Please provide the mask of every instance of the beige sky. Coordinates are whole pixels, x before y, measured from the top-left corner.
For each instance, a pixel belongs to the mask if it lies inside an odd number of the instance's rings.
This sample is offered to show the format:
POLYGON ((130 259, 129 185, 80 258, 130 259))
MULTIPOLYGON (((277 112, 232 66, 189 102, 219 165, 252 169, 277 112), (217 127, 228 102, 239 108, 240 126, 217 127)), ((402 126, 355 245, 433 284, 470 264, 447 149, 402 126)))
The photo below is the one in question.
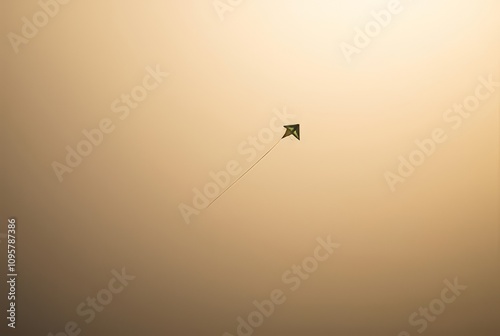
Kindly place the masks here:
POLYGON ((456 279, 468 288, 425 328, 425 335, 498 335, 499 287, 499 124, 500 88, 484 81, 500 82, 500 2, 492 0, 401 1, 399 7, 388 1, 267 0, 244 1, 219 15, 211 1, 72 1, 60 7, 31 38, 22 37, 23 17, 30 21, 42 9, 37 1, 3 1, 2 20, 2 154, 2 222, 12 215, 18 219, 18 335, 45 335, 62 331, 67 321, 75 321, 85 335, 237 335, 238 317, 246 318, 256 309, 252 302, 268 299, 273 290, 282 290, 287 299, 254 330, 254 335, 393 335, 418 334, 419 325, 409 323, 410 316, 440 297, 446 282, 456 279), (194 192, 213 182, 209 173, 240 169, 239 174, 228 175, 232 183, 282 136, 285 124, 301 124, 301 141, 287 137, 234 186, 207 209, 195 209, 194 192), (124 268, 136 278, 88 325, 75 307, 107 286, 112 270, 124 268), (329 237, 341 246, 293 291, 282 278, 285 272, 313 255, 319 240, 329 237), (366 47, 356 43, 357 28, 375 27, 373 13, 390 13, 390 22, 373 35, 366 47), (422 161, 406 178, 398 171, 401 160, 411 161, 418 142, 429 144, 435 133, 431 155, 413 159, 422 161), (270 141, 258 141, 253 158, 251 138, 272 134, 270 141), (89 155, 67 161, 68 148, 89 155), (92 133, 97 144, 85 147, 84 131, 92 133), (192 207, 187 225, 179 206, 192 207), (389 172, 400 177, 392 186, 386 181, 389 172), (456 105, 465 103, 472 112, 454 110, 456 105))

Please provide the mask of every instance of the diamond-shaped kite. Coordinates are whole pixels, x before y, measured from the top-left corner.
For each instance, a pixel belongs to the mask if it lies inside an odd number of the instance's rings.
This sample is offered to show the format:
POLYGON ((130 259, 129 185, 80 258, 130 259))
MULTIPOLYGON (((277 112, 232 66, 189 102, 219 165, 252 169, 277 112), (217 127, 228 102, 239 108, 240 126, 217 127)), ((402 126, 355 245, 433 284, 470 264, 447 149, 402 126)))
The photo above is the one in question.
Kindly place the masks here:
POLYGON ((290 135, 294 135, 299 141, 300 139, 300 126, 299 124, 295 124, 293 125, 288 125, 284 126, 286 129, 286 131, 282 138, 284 138, 290 135))

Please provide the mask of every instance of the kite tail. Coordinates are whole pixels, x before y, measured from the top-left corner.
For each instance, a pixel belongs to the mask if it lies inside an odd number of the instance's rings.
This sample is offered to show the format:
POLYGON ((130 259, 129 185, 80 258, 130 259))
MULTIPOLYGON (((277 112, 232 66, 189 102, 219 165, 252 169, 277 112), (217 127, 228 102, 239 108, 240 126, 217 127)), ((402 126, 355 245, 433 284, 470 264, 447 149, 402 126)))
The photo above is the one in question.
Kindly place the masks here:
POLYGON ((210 203, 207 207, 207 208, 213 203, 227 191, 239 180, 246 174, 269 153, 273 149, 277 146, 281 139, 279 139, 265 154, 250 167, 239 177, 226 189, 210 203))

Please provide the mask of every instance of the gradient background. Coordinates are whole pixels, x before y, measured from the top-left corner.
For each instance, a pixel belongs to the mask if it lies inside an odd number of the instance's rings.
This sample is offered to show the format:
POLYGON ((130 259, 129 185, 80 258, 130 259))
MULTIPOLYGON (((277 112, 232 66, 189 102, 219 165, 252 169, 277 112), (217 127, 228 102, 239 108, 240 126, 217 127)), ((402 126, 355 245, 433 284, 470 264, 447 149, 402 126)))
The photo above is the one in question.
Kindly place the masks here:
MULTIPOLYGON (((385 8, 388 1, 362 0, 246 0, 220 21, 210 0, 118 1, 71 1, 16 55, 6 37, 8 32, 20 33, 23 16, 30 17, 41 8, 35 0, 1 2, 1 181, 1 233, 6 233, 7 217, 17 217, 18 306, 16 331, 6 328, 6 285, 1 280, 1 335, 45 335, 62 331, 67 321, 77 321, 84 335, 235 335, 238 316, 246 317, 254 308, 251 301, 267 299, 274 288, 284 289, 288 300, 253 334, 278 336, 285 335, 396 335, 403 330, 418 334, 408 322, 408 316, 440 295, 444 280, 457 278, 469 288, 425 331, 426 335, 496 336, 500 334, 499 247, 499 93, 484 103, 456 132, 441 120, 444 111, 473 92, 479 76, 500 75, 500 0, 402 1, 405 10, 348 65, 338 44, 352 41, 355 27, 370 22, 370 11, 385 8), (235 160, 249 166, 237 150, 239 144, 268 126, 274 109, 286 106, 301 126, 302 142, 286 139, 218 201, 185 224, 178 210, 179 203, 190 204, 194 188, 201 188, 210 181, 209 172, 222 170, 228 161, 235 160), (428 136, 435 127, 443 127, 450 137, 407 181, 391 193, 383 173, 397 169, 397 157, 415 150, 414 140, 428 136), (117 128, 60 184, 51 167, 53 161, 64 163, 67 146, 75 147, 83 138, 81 130, 95 128, 103 117, 112 119, 117 128), (316 238, 329 236, 342 246, 293 294, 280 280, 283 272, 312 254, 316 238), (142 82, 146 66, 158 65, 171 76, 122 122, 110 109, 110 103, 142 82), (106 286, 113 270, 124 268, 137 278, 87 325, 75 312, 76 306, 106 286)), ((5 239, 0 243, 2 279, 5 273, 5 239)))

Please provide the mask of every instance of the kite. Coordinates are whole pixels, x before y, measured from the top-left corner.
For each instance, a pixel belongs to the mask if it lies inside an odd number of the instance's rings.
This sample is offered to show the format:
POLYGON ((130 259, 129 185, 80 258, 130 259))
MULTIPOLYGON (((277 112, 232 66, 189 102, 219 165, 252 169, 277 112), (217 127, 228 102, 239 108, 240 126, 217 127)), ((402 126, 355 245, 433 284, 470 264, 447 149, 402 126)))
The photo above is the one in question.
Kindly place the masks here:
POLYGON ((288 125, 284 126, 286 129, 286 131, 282 138, 284 138, 290 135, 294 135, 299 141, 300 139, 300 126, 299 124, 295 124, 293 125, 288 125))
MULTIPOLYGON (((258 163, 273 149, 277 146, 276 145, 281 141, 279 141, 271 147, 266 153, 249 168, 239 177, 226 189, 210 203, 207 207, 208 207, 227 191, 240 179, 247 173, 258 163)), ((300 124, 294 124, 292 125, 287 125, 283 126, 286 130, 285 134, 283 136, 280 140, 291 135, 292 135, 300 141, 300 124)))

